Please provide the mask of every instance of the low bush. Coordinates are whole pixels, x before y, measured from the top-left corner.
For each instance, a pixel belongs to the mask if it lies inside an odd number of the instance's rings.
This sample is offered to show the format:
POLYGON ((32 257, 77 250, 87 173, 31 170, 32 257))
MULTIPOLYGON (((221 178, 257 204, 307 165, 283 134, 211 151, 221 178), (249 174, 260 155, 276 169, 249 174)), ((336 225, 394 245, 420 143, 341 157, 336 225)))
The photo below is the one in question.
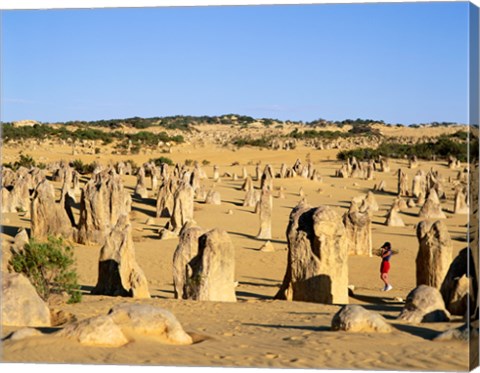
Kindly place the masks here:
POLYGON ((77 274, 74 268, 75 262, 73 254, 73 247, 69 246, 60 238, 49 237, 47 242, 38 242, 32 239, 20 250, 11 249, 12 256, 8 263, 8 268, 10 272, 15 272, 24 274, 30 281, 33 285, 42 299, 47 301, 51 295, 66 292, 70 297, 67 303, 76 303, 81 301, 81 296, 80 287, 77 282, 77 274))
POLYGON ((83 163, 83 161, 79 159, 70 162, 70 166, 76 170, 79 174, 83 175, 92 173, 96 167, 96 165, 94 162, 90 163, 83 163))
POLYGON ((150 162, 154 162, 154 164, 158 167, 159 167, 163 164, 166 164, 172 166, 174 165, 174 163, 170 158, 164 157, 163 156, 158 158, 153 159, 153 158, 148 161, 150 162))
POLYGON ((32 167, 36 167, 36 162, 33 158, 33 157, 27 154, 24 154, 20 153, 19 155, 19 159, 13 163, 9 162, 10 163, 4 163, 3 166, 12 169, 13 171, 17 171, 20 167, 24 167, 28 169, 32 167))
POLYGON ((451 156, 455 157, 462 162, 466 162, 468 158, 468 151, 467 144, 453 140, 446 136, 440 136, 436 142, 429 142, 410 145, 391 142, 383 142, 377 149, 367 148, 359 148, 346 151, 342 151, 337 154, 338 160, 345 160, 354 155, 359 160, 364 160, 373 159, 382 156, 392 158, 408 158, 414 155, 420 159, 431 160, 436 158, 441 159, 446 159, 451 156))

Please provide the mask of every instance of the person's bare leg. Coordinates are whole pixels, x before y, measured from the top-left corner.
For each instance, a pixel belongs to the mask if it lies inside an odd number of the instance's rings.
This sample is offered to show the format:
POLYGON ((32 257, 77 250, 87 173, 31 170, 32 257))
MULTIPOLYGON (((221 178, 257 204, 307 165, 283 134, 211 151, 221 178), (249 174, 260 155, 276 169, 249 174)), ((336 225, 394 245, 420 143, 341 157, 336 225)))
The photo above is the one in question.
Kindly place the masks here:
POLYGON ((387 287, 389 285, 388 280, 388 273, 382 273, 381 276, 382 281, 385 283, 385 287, 387 287))

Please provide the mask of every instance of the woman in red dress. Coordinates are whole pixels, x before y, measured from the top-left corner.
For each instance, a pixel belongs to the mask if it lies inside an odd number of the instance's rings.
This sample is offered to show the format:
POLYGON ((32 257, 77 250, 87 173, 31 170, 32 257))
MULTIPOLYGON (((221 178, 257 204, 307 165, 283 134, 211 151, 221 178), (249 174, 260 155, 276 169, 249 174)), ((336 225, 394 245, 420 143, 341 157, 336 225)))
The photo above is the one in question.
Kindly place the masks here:
POLYGON ((381 254, 382 260, 380 270, 381 278, 385 285, 383 289, 383 291, 389 291, 393 289, 393 288, 390 283, 389 285, 388 278, 388 273, 390 269, 390 259, 392 255, 392 251, 390 242, 385 242, 383 246, 381 248, 381 254))

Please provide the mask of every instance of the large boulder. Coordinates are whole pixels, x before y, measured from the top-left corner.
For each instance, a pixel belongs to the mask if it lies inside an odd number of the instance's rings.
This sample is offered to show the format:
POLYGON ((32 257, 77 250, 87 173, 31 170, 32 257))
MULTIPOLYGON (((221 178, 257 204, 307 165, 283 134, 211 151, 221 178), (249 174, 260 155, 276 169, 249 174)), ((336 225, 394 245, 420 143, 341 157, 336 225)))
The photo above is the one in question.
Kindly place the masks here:
POLYGON ((291 211, 287 230, 288 252, 287 268, 281 287, 275 297, 277 299, 314 302, 330 304, 348 304, 348 240, 342 220, 334 210, 327 206, 313 208, 302 202, 291 211))
POLYGON ((195 300, 215 301, 236 302, 235 287, 235 252, 234 247, 227 233, 220 229, 212 229, 198 238, 198 254, 188 263, 191 269, 191 273, 187 280, 187 298, 195 300))
POLYGON ((59 331, 52 336, 73 339, 84 345, 90 346, 107 347, 120 347, 138 338, 143 338, 147 337, 151 341, 167 344, 180 345, 188 345, 193 343, 192 339, 183 329, 181 325, 172 313, 164 309, 152 305, 142 304, 120 304, 111 308, 107 315, 100 315, 77 322, 68 325, 59 331))
POLYGON ((353 332, 372 332, 389 333, 393 330, 391 327, 381 315, 375 312, 367 310, 359 305, 344 305, 333 317, 331 324, 331 328, 334 332, 339 330, 353 332))
POLYGON ((111 317, 103 315, 89 318, 69 324, 53 335, 74 340, 83 345, 89 346, 108 347, 119 347, 127 344, 129 340, 122 331, 119 325, 116 324, 111 317))
POLYGON ((135 298, 150 298, 148 287, 148 283, 143 272, 135 260, 135 251, 131 232, 132 228, 127 215, 125 214, 119 217, 116 225, 107 237, 103 246, 100 252, 98 278, 97 284, 91 294, 97 294, 115 296, 131 296, 135 298))
POLYGON ((192 344, 192 339, 183 329, 181 325, 174 315, 170 312, 157 306, 145 304, 121 304, 113 307, 110 311, 108 315, 122 330, 124 334, 128 336, 143 335, 154 337, 158 341, 168 344, 181 345, 185 345, 192 344))
POLYGON ((46 303, 42 300, 33 286, 27 278, 23 275, 15 273, 5 273, 2 275, 1 314, 1 322, 3 325, 16 326, 51 326, 51 316, 50 311, 46 303))
POLYGON ((433 222, 431 221, 423 221, 418 224, 417 229, 417 237, 419 244, 419 248, 416 260, 416 285, 428 285, 440 290, 441 286, 452 260, 452 252, 453 248, 446 224, 441 220, 433 222))
POLYGON ((442 322, 449 321, 450 316, 449 312, 445 309, 445 304, 439 291, 435 288, 425 285, 420 285, 411 291, 407 296, 405 305, 397 319, 411 323, 434 322, 442 322))

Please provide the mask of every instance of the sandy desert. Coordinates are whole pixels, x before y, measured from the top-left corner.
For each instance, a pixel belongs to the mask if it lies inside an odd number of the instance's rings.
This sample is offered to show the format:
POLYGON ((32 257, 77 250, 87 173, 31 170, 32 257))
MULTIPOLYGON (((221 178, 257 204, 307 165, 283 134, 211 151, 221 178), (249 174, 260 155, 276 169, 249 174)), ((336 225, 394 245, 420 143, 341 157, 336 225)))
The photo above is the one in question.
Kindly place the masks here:
MULTIPOLYGON (((165 156, 180 164, 192 159, 200 164, 208 177, 200 181, 207 191, 214 187, 221 195, 221 205, 211 205, 196 197, 194 204, 194 221, 204 229, 220 228, 226 231, 234 247, 234 273, 236 302, 199 301, 174 298, 172 261, 179 238, 159 239, 159 232, 170 219, 156 216, 156 199, 158 188, 152 190, 147 176, 148 198, 135 197, 136 175, 122 175, 123 186, 132 196, 130 218, 136 260, 148 281, 149 299, 90 294, 98 279, 100 244, 84 245, 73 242, 77 271, 83 295, 81 303, 68 304, 60 297, 49 300, 53 326, 37 328, 43 333, 38 336, 16 340, 7 337, 23 327, 2 325, 2 362, 240 367, 464 371, 469 369, 469 347, 467 342, 456 340, 434 341, 440 333, 464 324, 463 316, 453 315, 448 322, 411 323, 397 319, 403 308, 408 293, 416 287, 416 259, 419 247, 415 226, 422 220, 418 215, 421 206, 403 207, 399 213, 405 227, 385 226, 386 216, 397 195, 397 172, 400 167, 407 175, 409 188, 417 171, 436 169, 445 181, 445 198, 441 203, 452 244, 452 260, 466 245, 468 215, 454 213, 455 182, 467 163, 451 168, 443 158, 436 161, 419 160, 418 168, 409 168, 409 159, 390 159, 390 172, 375 172, 372 179, 335 177, 343 162, 337 159, 338 148, 318 149, 300 140, 294 149, 273 149, 245 146, 240 148, 219 143, 218 139, 239 132, 255 136, 269 130, 261 126, 243 129, 226 126, 203 125, 187 136, 184 143, 169 147, 168 153, 143 149, 137 154, 113 154, 113 146, 101 146, 97 155, 78 146, 74 156, 71 144, 51 139, 37 143, 3 143, 2 163, 14 162, 22 152, 45 164, 80 159, 85 163, 96 162, 104 167, 131 159, 139 166, 153 158, 165 156), (348 212, 352 199, 364 196, 382 181, 386 182, 385 190, 372 192, 380 208, 371 215, 371 236, 374 255, 348 255, 348 285, 353 286, 348 298, 348 304, 356 304, 381 315, 392 328, 391 333, 331 331, 332 318, 343 305, 274 299, 286 274, 288 247, 286 232, 291 211, 304 198, 310 207, 329 206, 341 217, 348 212), (68 338, 56 336, 55 332, 72 323, 105 314, 114 306, 125 303, 154 305, 171 311, 194 342, 189 345, 164 344, 148 336, 138 337, 119 347, 88 346, 68 338), (282 164, 292 167, 298 159, 304 164, 310 161, 317 173, 317 180, 312 180, 299 176, 273 179, 272 235, 270 240, 256 238, 261 223, 254 207, 244 207, 243 168, 252 176, 255 189, 261 186, 254 176, 257 163, 262 170, 268 164, 278 173, 282 164), (391 242, 395 253, 391 260, 390 279, 394 289, 384 293, 379 271, 381 259, 375 253, 385 241, 391 242), (267 240, 273 245, 273 251, 260 250, 267 240), (213 180, 213 166, 218 166, 220 180, 213 180), (281 186, 285 198, 278 198, 281 186)), ((2 213, 2 273, 7 273, 11 246, 19 228, 31 229, 30 212, 19 211, 2 213)), ((378 125, 384 137, 413 138, 455 133, 463 128, 453 126, 429 128, 403 128, 378 125)), ((62 183, 52 181, 58 201, 62 188, 62 183)), ((80 194, 72 211, 78 222, 80 194)), ((91 177, 88 173, 80 178, 82 188, 91 177)), ((163 130, 152 126, 151 131, 163 130)))

